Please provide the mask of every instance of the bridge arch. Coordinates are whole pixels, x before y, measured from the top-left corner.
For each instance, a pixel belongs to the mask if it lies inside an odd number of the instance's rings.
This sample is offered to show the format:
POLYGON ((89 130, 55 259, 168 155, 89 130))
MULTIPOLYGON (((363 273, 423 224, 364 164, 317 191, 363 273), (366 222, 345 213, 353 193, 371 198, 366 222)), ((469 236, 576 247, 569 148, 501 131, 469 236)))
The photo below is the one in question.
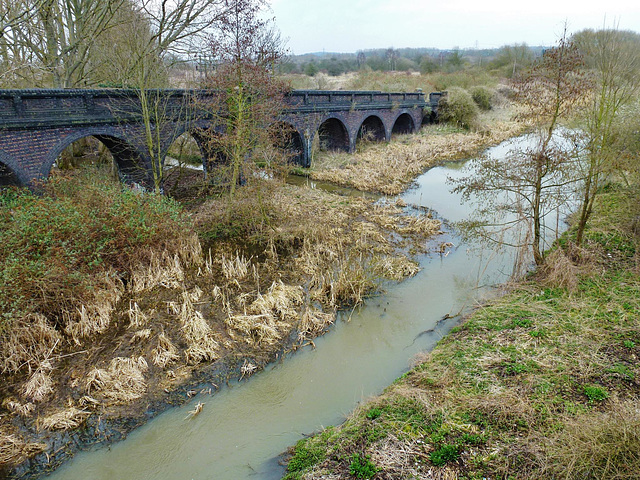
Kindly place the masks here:
POLYGON ((385 141, 386 139, 386 131, 384 123, 382 119, 376 115, 369 115, 362 123, 359 128, 357 136, 357 140, 366 140, 378 142, 385 141))
POLYGON ((347 128, 343 122, 336 117, 329 117, 321 123, 317 131, 317 135, 319 142, 319 146, 321 150, 330 150, 348 152, 350 151, 350 140, 347 128))
POLYGON ((150 163, 141 150, 124 139, 122 131, 112 127, 105 128, 83 129, 71 133, 60 140, 47 154, 41 170, 41 178, 48 178, 55 163, 64 150, 74 142, 87 137, 93 137, 102 142, 112 155, 117 165, 121 181, 128 184, 139 184, 149 188, 152 184, 150 163))
POLYGON ((404 112, 399 115, 394 121, 392 131, 392 135, 405 134, 414 133, 416 130, 414 119, 412 117, 409 113, 404 112))
POLYGON ((28 183, 28 179, 24 178, 20 169, 12 158, 4 152, 0 150, 0 188, 11 186, 23 186, 28 183))
POLYGON ((181 123, 177 128, 174 126, 163 136, 168 139, 163 147, 163 159, 167 156, 171 147, 177 139, 186 134, 194 140, 199 149, 202 161, 202 168, 204 172, 204 177, 208 178, 211 173, 221 167, 228 165, 228 158, 220 146, 220 142, 216 142, 216 138, 221 138, 224 134, 224 128, 220 126, 212 126, 208 121, 197 121, 199 122, 181 123))
POLYGON ((272 132, 274 146, 284 152, 290 163, 294 163, 300 165, 304 165, 305 161, 305 145, 303 136, 290 122, 280 121, 271 126, 271 134, 272 132))

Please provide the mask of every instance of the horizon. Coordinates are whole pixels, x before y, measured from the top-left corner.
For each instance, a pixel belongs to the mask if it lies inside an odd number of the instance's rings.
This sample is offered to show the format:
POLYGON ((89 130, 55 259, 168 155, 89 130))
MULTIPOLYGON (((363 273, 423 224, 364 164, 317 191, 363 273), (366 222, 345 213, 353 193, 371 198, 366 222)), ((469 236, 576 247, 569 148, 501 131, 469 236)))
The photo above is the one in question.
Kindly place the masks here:
POLYGON ((382 48, 432 48, 442 50, 492 49, 507 45, 522 44, 547 47, 556 44, 566 25, 569 35, 585 29, 615 28, 640 32, 640 3, 627 0, 609 0, 606 4, 593 0, 567 0, 563 2, 541 0, 534 5, 509 3, 505 0, 490 0, 478 6, 473 0, 453 0, 445 5, 428 0, 407 0, 402 7, 397 7, 389 0, 354 0, 350 2, 327 0, 320 2, 300 2, 296 0, 272 0, 270 9, 292 55, 303 55, 323 52, 338 53, 351 53, 382 48))

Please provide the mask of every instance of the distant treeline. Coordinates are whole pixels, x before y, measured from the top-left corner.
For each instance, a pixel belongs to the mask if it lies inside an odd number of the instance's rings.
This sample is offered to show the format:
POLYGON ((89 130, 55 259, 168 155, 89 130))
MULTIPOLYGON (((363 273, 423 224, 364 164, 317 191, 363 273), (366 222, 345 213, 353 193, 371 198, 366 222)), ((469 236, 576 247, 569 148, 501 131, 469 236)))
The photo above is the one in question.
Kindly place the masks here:
POLYGON ((312 76, 320 72, 335 76, 345 73, 363 70, 382 71, 409 71, 425 73, 444 72, 454 72, 472 66, 477 66, 491 70, 497 70, 505 76, 510 77, 522 67, 527 66, 544 51, 544 46, 531 47, 523 43, 492 49, 463 49, 442 50, 434 48, 396 48, 362 50, 355 53, 329 53, 321 52, 290 56, 280 67, 282 73, 301 73, 312 76))

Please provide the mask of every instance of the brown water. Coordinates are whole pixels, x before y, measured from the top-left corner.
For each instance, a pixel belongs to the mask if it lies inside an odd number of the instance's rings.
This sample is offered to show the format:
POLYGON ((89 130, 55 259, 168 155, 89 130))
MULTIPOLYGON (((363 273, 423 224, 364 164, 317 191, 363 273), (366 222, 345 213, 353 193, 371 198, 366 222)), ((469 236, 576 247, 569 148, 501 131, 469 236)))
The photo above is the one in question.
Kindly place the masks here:
MULTIPOLYGON (((455 320, 438 322, 446 314, 453 314, 471 306, 486 289, 477 286, 503 282, 510 269, 510 254, 496 256, 490 252, 459 244, 454 235, 447 234, 436 242, 451 241, 457 245, 447 256, 432 254, 419 258, 423 270, 418 275, 399 284, 387 284, 387 293, 371 299, 348 319, 345 314, 330 333, 316 340, 316 349, 307 348, 256 375, 248 382, 234 383, 213 396, 204 395, 193 398, 190 405, 169 410, 134 432, 126 440, 109 447, 81 454, 47 478, 70 480, 214 479, 218 480, 271 479, 281 478, 285 470, 277 464, 278 455, 304 436, 327 426, 339 424, 357 404, 378 393, 408 368, 411 358, 420 351, 429 350, 455 324, 455 320), (198 400, 205 403, 202 413, 189 421, 185 418, 198 400), (436 327, 432 333, 422 333, 436 327)), ((451 194, 445 180, 447 175, 457 175, 460 165, 433 168, 418 179, 417 187, 402 195, 407 203, 433 208, 441 217, 457 220, 468 214, 468 207, 460 205, 459 198, 451 194)), ((505 146, 492 149, 493 154, 503 154, 505 146)))

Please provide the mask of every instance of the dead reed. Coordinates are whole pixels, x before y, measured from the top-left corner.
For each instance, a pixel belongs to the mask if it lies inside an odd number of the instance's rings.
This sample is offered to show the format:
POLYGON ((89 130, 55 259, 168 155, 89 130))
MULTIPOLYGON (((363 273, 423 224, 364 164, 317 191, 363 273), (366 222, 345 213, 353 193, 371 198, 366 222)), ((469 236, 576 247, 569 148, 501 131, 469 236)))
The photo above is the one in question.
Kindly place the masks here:
POLYGON ((49 430, 69 430, 77 428, 84 423, 84 422, 90 414, 90 412, 73 407, 68 408, 40 419, 39 422, 42 428, 49 430))
POLYGON ((100 395, 109 402, 116 404, 124 404, 142 397, 147 388, 144 375, 148 368, 147 362, 143 357, 133 358, 127 358, 117 357, 112 359, 107 369, 94 368, 88 375, 85 382, 85 392, 90 395, 94 392, 100 395))
POLYGON ((16 433, 10 433, 4 430, 0 431, 0 465, 14 465, 23 460, 43 451, 48 447, 45 443, 28 442, 23 439, 16 433))

